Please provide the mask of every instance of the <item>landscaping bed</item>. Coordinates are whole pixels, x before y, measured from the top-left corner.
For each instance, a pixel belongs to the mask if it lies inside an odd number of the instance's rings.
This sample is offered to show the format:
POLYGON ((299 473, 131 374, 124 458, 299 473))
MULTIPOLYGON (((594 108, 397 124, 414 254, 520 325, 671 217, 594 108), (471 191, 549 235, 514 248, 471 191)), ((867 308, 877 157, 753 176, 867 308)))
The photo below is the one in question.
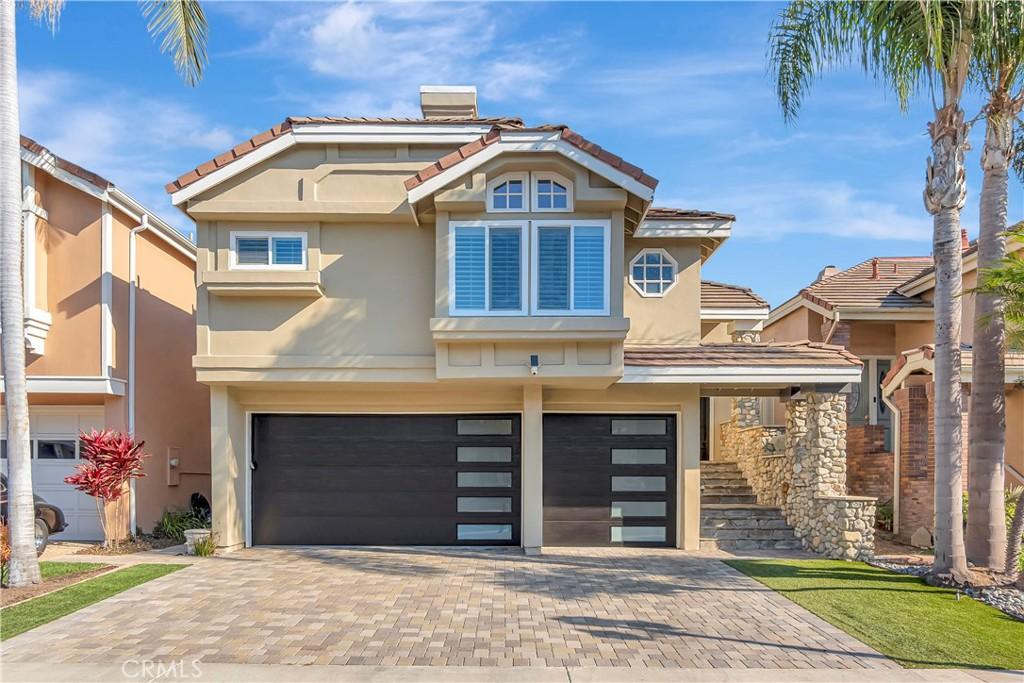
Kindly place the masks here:
POLYGON ((48 593, 0 609, 0 641, 9 638, 59 618, 136 586, 182 569, 188 565, 166 564, 137 564, 96 576, 48 593))
POLYGON ((906 667, 917 668, 971 668, 1024 669, 1024 624, 992 607, 949 588, 930 586, 916 576, 893 572, 863 563, 832 560, 726 560, 726 564, 753 578, 906 667))
POLYGON ((112 547, 105 547, 101 544, 92 545, 77 551, 75 555, 120 555, 161 549, 181 544, 183 542, 170 538, 146 534, 140 534, 134 538, 112 547))
POLYGON ((9 606, 51 592, 80 581, 84 579, 111 570, 112 566, 100 563, 84 562, 66 562, 40 561, 40 567, 43 583, 14 588, 3 586, 0 590, 0 606, 9 606))

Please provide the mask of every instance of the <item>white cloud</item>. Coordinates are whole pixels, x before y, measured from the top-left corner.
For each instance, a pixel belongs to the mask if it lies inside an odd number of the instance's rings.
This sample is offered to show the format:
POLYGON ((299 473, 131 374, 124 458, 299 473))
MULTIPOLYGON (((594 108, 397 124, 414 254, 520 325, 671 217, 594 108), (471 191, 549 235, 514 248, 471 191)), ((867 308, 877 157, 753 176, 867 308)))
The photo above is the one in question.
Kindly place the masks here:
POLYGON ((772 239, 798 234, 820 234, 839 237, 885 240, 928 240, 931 235, 931 220, 922 205, 918 212, 907 211, 901 203, 886 197, 876 197, 841 182, 779 181, 736 185, 723 194, 715 192, 699 193, 677 200, 659 200, 657 204, 724 211, 737 215, 734 236, 772 239))

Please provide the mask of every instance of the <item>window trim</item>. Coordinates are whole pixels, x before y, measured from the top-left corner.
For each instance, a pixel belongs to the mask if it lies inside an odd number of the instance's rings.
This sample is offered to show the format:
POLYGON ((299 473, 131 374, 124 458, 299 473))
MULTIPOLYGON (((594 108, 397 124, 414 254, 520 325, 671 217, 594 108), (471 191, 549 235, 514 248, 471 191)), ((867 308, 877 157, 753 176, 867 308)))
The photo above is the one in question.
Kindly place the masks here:
POLYGON ((564 213, 574 211, 574 186, 572 181, 558 173, 552 172, 531 172, 530 195, 531 201, 530 205, 533 212, 542 213, 564 213), (540 208, 538 205, 539 193, 537 185, 542 180, 550 180, 558 183, 566 187, 567 193, 567 208, 540 208))
POLYGON ((611 221, 604 219, 592 220, 578 219, 558 220, 531 220, 531 237, 530 272, 530 315, 542 317, 567 317, 606 316, 610 315, 611 276, 611 221), (551 227, 570 228, 569 247, 570 251, 569 274, 569 308, 565 310, 539 309, 539 249, 534 246, 539 244, 539 229, 551 227), (603 229, 604 237, 604 309, 575 309, 574 293, 575 267, 575 231, 576 227, 599 227, 603 229))
POLYGON ((665 248, 649 248, 642 248, 630 261, 628 265, 628 280, 633 289, 643 298, 662 298, 678 284, 679 278, 679 270, 678 263, 665 248), (643 265, 635 263, 640 259, 644 259, 648 253, 657 253, 664 257, 671 264, 673 271, 672 282, 659 293, 649 293, 644 290, 634 278, 633 273, 633 269, 635 265, 643 265))
POLYGON ((473 221, 456 221, 449 223, 448 277, 449 297, 449 316, 456 317, 486 316, 491 317, 511 317, 528 315, 528 301, 530 234, 528 221, 508 220, 475 220, 473 221), (508 310, 493 311, 489 310, 491 284, 490 228, 520 228, 520 309, 508 310), (455 233, 458 228, 485 228, 485 274, 484 309, 457 309, 456 286, 456 246, 455 233))
POLYGON ((229 236, 230 270, 306 270, 308 263, 308 233, 303 231, 231 231, 229 236), (268 260, 273 261, 273 238, 294 238, 298 236, 301 240, 302 264, 275 264, 271 262, 267 264, 242 264, 238 263, 236 244, 238 238, 268 238, 268 260))
POLYGON ((504 174, 488 182, 486 186, 486 191, 487 211, 490 213, 523 213, 528 212, 531 205, 531 191, 530 174, 527 172, 515 172, 504 174), (494 190, 500 185, 511 180, 517 180, 521 181, 523 189, 523 204, 522 208, 496 208, 494 204, 494 190))

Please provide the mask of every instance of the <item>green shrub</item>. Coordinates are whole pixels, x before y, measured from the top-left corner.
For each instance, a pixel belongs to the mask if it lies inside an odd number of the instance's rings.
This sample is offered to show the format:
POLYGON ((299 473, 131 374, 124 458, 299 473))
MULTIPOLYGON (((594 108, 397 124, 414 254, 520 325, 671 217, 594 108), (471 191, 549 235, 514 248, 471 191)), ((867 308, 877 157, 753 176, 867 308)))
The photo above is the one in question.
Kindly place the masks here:
POLYGON ((894 515, 893 506, 893 500, 890 499, 884 503, 878 504, 876 511, 876 526, 881 529, 891 532, 893 528, 893 519, 894 515))
POLYGON ((184 531, 190 529, 210 528, 209 521, 191 511, 167 510, 154 528, 153 532, 154 536, 169 538, 179 542, 185 542, 184 531))
POLYGON ((196 556, 205 557, 212 556, 215 554, 216 546, 216 541, 215 536, 211 533, 210 535, 195 540, 193 544, 193 551, 196 556))

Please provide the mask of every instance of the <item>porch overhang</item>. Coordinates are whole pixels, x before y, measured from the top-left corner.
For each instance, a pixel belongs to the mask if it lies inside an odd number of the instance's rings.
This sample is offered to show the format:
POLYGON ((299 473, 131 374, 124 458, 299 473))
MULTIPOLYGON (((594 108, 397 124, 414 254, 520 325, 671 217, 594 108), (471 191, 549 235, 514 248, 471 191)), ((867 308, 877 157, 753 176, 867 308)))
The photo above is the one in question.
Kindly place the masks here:
POLYGON ((862 362, 842 347, 810 342, 756 343, 706 344, 694 346, 626 346, 623 383, 700 384, 708 395, 776 395, 786 388, 813 385, 843 386, 861 381, 862 362))

